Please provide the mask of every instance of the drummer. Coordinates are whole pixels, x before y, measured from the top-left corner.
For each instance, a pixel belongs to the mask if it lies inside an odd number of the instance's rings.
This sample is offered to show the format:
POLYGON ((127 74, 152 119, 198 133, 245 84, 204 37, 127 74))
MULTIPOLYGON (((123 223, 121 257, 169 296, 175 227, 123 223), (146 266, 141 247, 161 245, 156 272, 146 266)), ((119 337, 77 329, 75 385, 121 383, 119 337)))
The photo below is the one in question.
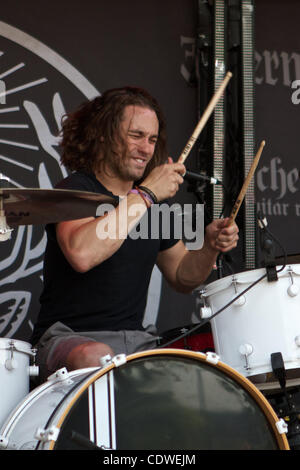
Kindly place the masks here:
POLYGON ((227 252, 236 246, 238 241, 238 228, 235 223, 228 226, 228 219, 215 220, 206 227, 204 243, 201 249, 188 251, 183 242, 175 237, 139 238, 130 237, 130 230, 139 223, 152 205, 160 203, 176 195, 185 173, 185 166, 168 157, 166 147, 166 127, 161 110, 155 99, 142 89, 130 87, 107 90, 103 95, 85 103, 63 120, 61 145, 62 151, 61 163, 72 173, 58 184, 57 188, 95 192, 110 196, 116 201, 117 206, 99 216, 47 225, 47 244, 44 261, 44 288, 40 299, 41 307, 30 342, 38 349, 37 358, 43 380, 50 374, 62 367, 72 370, 80 368, 99 366, 99 358, 108 354, 132 353, 157 347, 156 333, 143 328, 143 316, 152 269, 156 264, 168 282, 176 291, 188 294, 208 277, 220 252, 227 252), (115 227, 115 233, 103 236, 107 227, 115 227))

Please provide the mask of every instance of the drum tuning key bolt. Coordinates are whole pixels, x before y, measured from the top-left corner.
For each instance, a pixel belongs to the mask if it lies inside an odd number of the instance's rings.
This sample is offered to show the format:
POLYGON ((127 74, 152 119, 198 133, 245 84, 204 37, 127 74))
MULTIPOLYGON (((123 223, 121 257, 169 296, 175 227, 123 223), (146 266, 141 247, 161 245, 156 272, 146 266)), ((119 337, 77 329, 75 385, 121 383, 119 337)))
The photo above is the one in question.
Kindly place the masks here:
POLYGON ((249 364, 248 356, 250 356, 253 352, 253 346, 247 343, 240 345, 239 350, 240 354, 244 356, 245 358, 245 366, 244 366, 246 370, 250 370, 251 368, 249 364))
POLYGON ((6 359, 5 364, 6 369, 9 370, 13 370, 17 368, 18 364, 17 360, 14 357, 15 345, 13 340, 9 342, 9 355, 10 355, 9 359, 6 359))
POLYGON ((16 358, 14 357, 14 353, 23 353, 33 357, 33 365, 29 366, 28 367, 28 372, 30 376, 38 376, 39 372, 39 368, 40 367, 35 364, 35 358, 37 351, 36 349, 32 349, 30 352, 25 350, 24 351, 16 346, 14 340, 9 341, 9 349, 8 349, 10 357, 5 361, 5 368, 10 371, 12 371, 18 368, 18 362, 16 358))
POLYGON ((288 268, 288 273, 290 277, 291 281, 291 285, 288 287, 287 291, 289 296, 292 297, 296 297, 299 293, 299 287, 298 285, 294 283, 293 272, 293 271, 290 265, 288 268))
POLYGON ((201 289, 198 293, 200 298, 203 302, 203 307, 200 308, 200 318, 202 319, 206 319, 211 317, 212 315, 212 309, 207 304, 205 295, 205 289, 201 289))
MULTIPOLYGON (((236 306, 242 306, 246 303, 246 299, 244 295, 241 295, 232 303, 236 306)), ((239 293, 237 289, 237 280, 235 276, 233 276, 232 279, 232 281, 235 293, 235 295, 236 297, 239 293)))
POLYGON ((39 366, 36 365, 35 361, 36 359, 37 349, 33 349, 31 350, 32 360, 33 364, 29 366, 29 375, 32 377, 37 377, 39 374, 39 366))

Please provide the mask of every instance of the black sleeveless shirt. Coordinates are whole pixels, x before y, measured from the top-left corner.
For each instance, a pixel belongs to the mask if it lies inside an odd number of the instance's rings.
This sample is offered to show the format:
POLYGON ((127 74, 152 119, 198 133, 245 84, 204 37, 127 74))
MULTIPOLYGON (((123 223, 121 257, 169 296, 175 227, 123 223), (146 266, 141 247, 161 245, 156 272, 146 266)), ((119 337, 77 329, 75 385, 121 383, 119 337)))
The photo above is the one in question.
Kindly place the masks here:
MULTIPOLYGON (((152 271, 159 251, 169 248, 177 243, 179 239, 162 237, 133 239, 129 235, 118 251, 105 261, 84 273, 80 273, 74 270, 64 256, 57 242, 54 224, 46 225, 47 238, 47 245, 45 250, 43 275, 44 287, 40 299, 41 307, 30 342, 34 345, 49 326, 58 321, 63 323, 75 331, 95 331, 108 330, 113 331, 125 329, 130 330, 143 330, 142 322, 147 299, 147 293, 152 271)), ((101 193, 118 199, 99 182, 94 175, 76 172, 70 175, 55 187, 62 189, 70 189, 101 193)), ((147 215, 150 224, 149 209, 147 215)))

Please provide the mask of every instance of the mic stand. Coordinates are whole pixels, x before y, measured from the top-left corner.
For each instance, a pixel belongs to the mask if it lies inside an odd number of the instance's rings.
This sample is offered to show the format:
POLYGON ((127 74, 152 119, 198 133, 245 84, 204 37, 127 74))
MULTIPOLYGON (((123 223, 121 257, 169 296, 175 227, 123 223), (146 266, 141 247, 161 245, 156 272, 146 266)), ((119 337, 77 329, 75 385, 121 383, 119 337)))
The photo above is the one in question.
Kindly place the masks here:
POLYGON ((260 243, 261 249, 263 253, 264 259, 264 265, 267 271, 267 276, 268 282, 276 281, 278 278, 276 268, 275 251, 274 246, 274 242, 270 233, 267 229, 267 223, 266 218, 262 217, 261 213, 258 213, 258 225, 260 229, 260 243))
POLYGON ((217 273, 218 279, 221 279, 223 276, 223 255, 224 254, 220 253, 217 258, 216 267, 217 265, 217 273))

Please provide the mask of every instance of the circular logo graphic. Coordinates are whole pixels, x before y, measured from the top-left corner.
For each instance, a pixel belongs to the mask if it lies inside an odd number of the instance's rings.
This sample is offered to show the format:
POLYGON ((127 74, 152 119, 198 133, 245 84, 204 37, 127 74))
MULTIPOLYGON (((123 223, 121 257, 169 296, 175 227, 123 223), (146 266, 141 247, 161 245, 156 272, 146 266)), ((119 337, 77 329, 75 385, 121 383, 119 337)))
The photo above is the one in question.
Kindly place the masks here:
MULTIPOLYGON (((60 157, 58 147, 62 116, 86 99, 91 99, 100 94, 98 90, 75 68, 57 53, 33 37, 10 25, 0 22, 0 173, 9 178, 12 186, 19 188, 36 188, 51 189, 61 179, 67 175, 66 169, 60 165, 60 157)), ((10 240, 0 242, 0 336, 28 338, 31 334, 33 321, 39 309, 39 297, 42 286, 42 275, 43 257, 46 241, 46 235, 42 226, 20 226, 13 231, 10 240)))

